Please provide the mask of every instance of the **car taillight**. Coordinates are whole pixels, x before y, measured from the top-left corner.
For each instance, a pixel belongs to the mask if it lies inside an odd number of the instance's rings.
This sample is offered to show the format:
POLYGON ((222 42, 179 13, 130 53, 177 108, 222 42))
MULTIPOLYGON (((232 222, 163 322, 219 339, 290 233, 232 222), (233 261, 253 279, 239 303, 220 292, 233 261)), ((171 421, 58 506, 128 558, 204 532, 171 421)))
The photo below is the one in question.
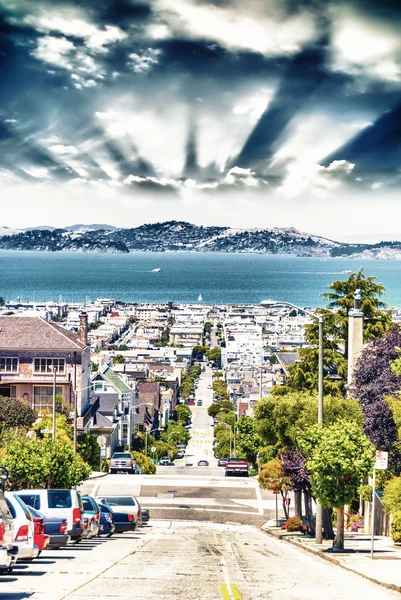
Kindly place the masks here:
POLYGON ((88 528, 88 523, 86 520, 83 525, 83 528, 86 529, 88 528))
POLYGON ((98 522, 100 519, 100 513, 97 513, 95 517, 98 522))
POLYGON ((137 511, 137 518, 139 519, 141 515, 141 512, 139 508, 137 511))
POLYGON ((128 514, 128 521, 132 522, 133 520, 133 516, 130 514, 128 514))
POLYGON ((73 511, 73 523, 76 524, 80 524, 81 520, 81 512, 80 508, 74 508, 73 511))
POLYGON ((4 537, 5 531, 5 527, 3 522, 1 520, 0 525, 0 545, 2 544, 4 537))
POLYGON ((106 514, 105 517, 108 522, 112 523, 112 516, 110 514, 106 514))
POLYGON ((28 534, 29 532, 28 525, 24 525, 20 527, 15 538, 15 541, 27 541, 28 539, 28 534))
POLYGON ((60 526, 60 531, 61 533, 65 533, 67 530, 67 524, 65 523, 61 523, 60 526))

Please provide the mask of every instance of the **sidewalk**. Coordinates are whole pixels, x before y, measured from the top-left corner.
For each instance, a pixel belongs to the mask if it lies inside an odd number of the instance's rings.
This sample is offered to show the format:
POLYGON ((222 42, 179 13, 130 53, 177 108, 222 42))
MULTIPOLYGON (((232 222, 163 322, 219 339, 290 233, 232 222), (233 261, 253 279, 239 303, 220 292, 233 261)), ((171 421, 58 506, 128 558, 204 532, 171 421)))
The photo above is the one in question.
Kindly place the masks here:
POLYGON ((322 545, 317 545, 314 540, 298 532, 288 533, 284 530, 266 524, 261 527, 264 532, 277 538, 298 546, 348 570, 356 573, 382 586, 401 592, 401 554, 401 545, 394 545, 391 538, 383 536, 375 536, 374 547, 374 558, 371 560, 371 539, 369 535, 361 533, 345 532, 345 548, 343 552, 330 552, 332 541, 323 541, 322 545))

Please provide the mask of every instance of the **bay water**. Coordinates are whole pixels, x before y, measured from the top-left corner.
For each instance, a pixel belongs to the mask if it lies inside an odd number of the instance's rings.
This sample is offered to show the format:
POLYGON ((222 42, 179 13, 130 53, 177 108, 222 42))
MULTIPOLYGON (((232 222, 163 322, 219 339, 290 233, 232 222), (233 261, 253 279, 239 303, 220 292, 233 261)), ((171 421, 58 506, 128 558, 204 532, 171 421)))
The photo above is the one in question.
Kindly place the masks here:
POLYGON ((200 294, 203 303, 212 304, 235 303, 258 303, 264 299, 283 300, 303 306, 317 307, 326 305, 321 295, 332 281, 349 277, 347 271, 354 271, 364 265, 366 275, 374 275, 386 288, 384 299, 390 306, 401 307, 401 261, 360 260, 335 258, 301 258, 285 255, 273 255, 181 252, 139 252, 126 254, 12 251, 0 251, 0 296, 7 300, 41 301, 82 301, 108 297, 128 302, 167 302, 196 303, 200 294))

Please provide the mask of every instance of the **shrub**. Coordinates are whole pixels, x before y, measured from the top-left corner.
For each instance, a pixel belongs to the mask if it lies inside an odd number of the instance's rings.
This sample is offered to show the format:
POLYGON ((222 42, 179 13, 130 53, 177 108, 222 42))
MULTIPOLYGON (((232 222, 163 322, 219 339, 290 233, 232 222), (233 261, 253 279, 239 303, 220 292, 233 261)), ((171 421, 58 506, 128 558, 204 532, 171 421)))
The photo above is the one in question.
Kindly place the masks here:
POLYGON ((155 474, 156 472, 156 466, 152 461, 150 457, 148 457, 140 452, 133 451, 132 454, 133 458, 135 459, 137 464, 142 470, 145 474, 155 474))
POLYGON ((360 495, 363 501, 372 502, 372 486, 370 485, 364 485, 360 487, 359 492, 360 495))
POLYGON ((6 428, 11 427, 30 427, 35 421, 37 417, 34 411, 24 402, 16 399, 0 396, 0 425, 6 428))
POLYGON ((306 527, 301 518, 297 517, 291 517, 287 519, 285 529, 289 532, 295 532, 299 531, 305 533, 306 531, 306 527))
POLYGON ((391 513, 401 512, 401 477, 395 477, 388 481, 385 486, 383 493, 383 503, 387 512, 393 512, 391 513))
POLYGON ((363 528, 364 526, 364 518, 358 513, 350 516, 347 523, 347 529, 351 529, 351 531, 356 532, 357 532, 359 528, 363 528))
POLYGON ((401 542, 401 511, 398 511, 394 513, 393 518, 391 525, 391 532, 393 540, 396 544, 401 542))

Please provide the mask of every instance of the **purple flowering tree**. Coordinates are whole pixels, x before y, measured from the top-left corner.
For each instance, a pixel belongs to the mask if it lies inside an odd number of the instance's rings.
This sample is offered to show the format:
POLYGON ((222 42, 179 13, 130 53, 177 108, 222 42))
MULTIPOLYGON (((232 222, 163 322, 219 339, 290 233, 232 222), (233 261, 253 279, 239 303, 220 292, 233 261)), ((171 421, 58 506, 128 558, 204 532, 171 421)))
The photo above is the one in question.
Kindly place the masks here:
POLYGON ((314 536, 315 530, 312 507, 311 484, 308 471, 306 467, 304 454, 300 451, 291 449, 280 455, 282 467, 284 474, 290 478, 292 488, 294 492, 295 508, 295 516, 302 518, 302 492, 304 495, 306 524, 308 529, 308 533, 314 536))

